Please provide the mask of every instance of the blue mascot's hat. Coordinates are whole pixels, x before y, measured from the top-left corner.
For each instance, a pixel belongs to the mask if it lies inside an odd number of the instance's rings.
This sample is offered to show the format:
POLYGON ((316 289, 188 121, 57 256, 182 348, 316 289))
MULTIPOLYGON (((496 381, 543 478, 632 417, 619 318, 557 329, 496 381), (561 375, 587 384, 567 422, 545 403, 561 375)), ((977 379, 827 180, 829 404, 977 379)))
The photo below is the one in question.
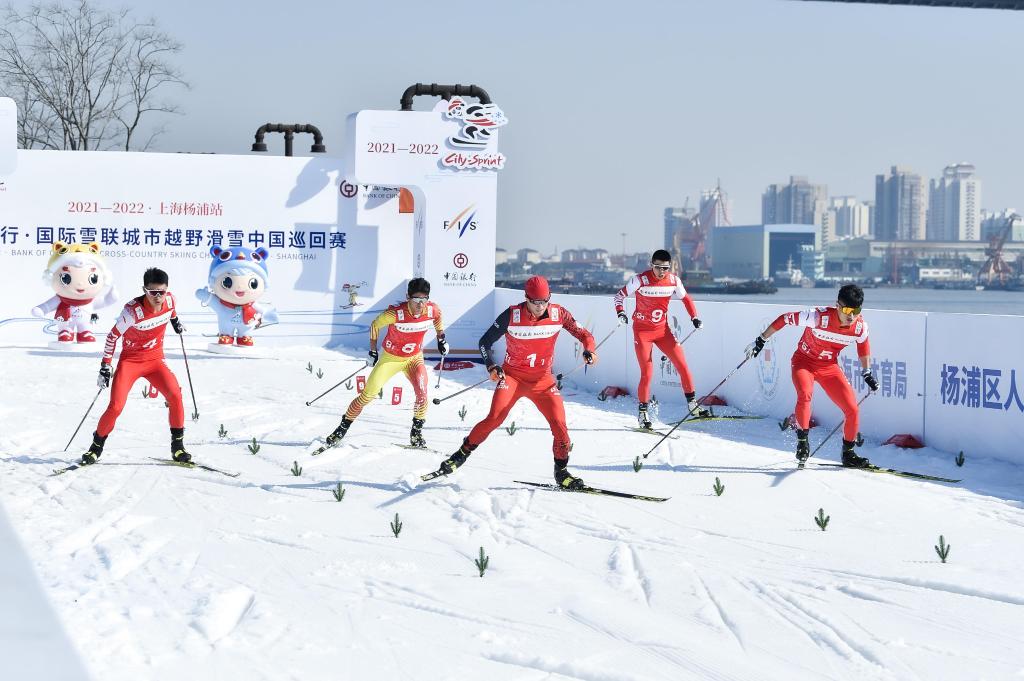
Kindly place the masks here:
POLYGON ((208 281, 212 285, 221 275, 233 271, 237 273, 240 270, 251 272, 259 276, 265 281, 269 278, 266 264, 266 260, 270 253, 262 246, 254 250, 243 247, 234 247, 224 248, 216 245, 211 248, 210 253, 213 258, 210 268, 208 281))

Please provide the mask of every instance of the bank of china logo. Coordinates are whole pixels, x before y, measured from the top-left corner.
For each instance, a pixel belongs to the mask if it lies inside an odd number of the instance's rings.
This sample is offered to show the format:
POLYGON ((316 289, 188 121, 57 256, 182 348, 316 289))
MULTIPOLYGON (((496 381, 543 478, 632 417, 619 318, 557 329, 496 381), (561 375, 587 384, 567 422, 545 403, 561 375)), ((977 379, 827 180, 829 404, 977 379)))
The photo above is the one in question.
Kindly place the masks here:
POLYGON ((444 221, 443 227, 445 231, 449 231, 453 229, 457 230, 459 239, 463 236, 467 230, 476 230, 478 223, 474 220, 475 216, 475 204, 472 204, 461 211, 451 219, 444 221))
POLYGON ((775 346, 774 339, 769 339, 763 349, 756 358, 756 365, 761 392, 766 400, 772 400, 778 389, 781 370, 775 346))
POLYGON ((462 123, 462 129, 456 134, 449 137, 448 141, 453 147, 473 149, 482 148, 487 145, 491 137, 491 131, 508 123, 507 119, 502 111, 494 104, 469 104, 459 97, 453 97, 449 102, 444 114, 446 118, 458 120, 462 123))

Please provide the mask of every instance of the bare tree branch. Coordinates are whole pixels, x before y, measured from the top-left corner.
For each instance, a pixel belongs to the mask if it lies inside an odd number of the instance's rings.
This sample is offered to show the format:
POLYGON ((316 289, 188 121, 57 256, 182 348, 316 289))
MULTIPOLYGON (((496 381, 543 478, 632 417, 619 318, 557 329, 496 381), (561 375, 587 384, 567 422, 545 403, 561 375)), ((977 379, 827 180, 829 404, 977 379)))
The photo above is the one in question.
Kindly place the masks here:
MULTIPOLYGON (((177 104, 157 99, 171 87, 189 87, 171 60, 183 47, 159 29, 154 20, 135 21, 128 10, 110 12, 91 6, 87 0, 79 0, 73 5, 35 4, 23 12, 8 4, 0 13, 0 90, 15 98, 24 119, 19 118, 19 142, 24 148, 117 149, 132 150, 144 120, 150 120, 154 114, 178 114, 177 104)), ((164 129, 162 123, 153 128, 140 148, 147 149, 164 129)))

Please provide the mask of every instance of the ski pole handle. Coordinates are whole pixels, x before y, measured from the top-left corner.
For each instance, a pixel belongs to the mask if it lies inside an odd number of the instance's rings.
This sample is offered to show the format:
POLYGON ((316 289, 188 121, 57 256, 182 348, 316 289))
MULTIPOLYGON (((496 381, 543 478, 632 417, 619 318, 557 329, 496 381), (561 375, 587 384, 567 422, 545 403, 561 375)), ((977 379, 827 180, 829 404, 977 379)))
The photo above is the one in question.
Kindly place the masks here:
POLYGON ((313 403, 332 391, 350 379, 369 365, 369 363, 365 360, 363 365, 347 376, 330 388, 316 397, 309 401, 305 402, 305 406, 311 406, 313 403))
POLYGON ((433 404, 438 405, 445 401, 457 396, 481 385, 490 380, 489 376, 480 381, 446 397, 442 398, 435 398, 432 400, 433 404))

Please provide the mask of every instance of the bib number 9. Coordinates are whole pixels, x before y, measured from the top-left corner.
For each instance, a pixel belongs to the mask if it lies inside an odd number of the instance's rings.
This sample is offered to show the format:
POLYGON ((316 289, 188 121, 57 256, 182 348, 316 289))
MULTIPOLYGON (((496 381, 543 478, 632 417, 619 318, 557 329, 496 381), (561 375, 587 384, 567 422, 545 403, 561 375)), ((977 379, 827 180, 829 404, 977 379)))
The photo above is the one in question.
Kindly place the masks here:
POLYGON ((652 311, 651 315, 651 320, 656 323, 661 322, 665 315, 665 313, 663 310, 657 309, 652 311))

